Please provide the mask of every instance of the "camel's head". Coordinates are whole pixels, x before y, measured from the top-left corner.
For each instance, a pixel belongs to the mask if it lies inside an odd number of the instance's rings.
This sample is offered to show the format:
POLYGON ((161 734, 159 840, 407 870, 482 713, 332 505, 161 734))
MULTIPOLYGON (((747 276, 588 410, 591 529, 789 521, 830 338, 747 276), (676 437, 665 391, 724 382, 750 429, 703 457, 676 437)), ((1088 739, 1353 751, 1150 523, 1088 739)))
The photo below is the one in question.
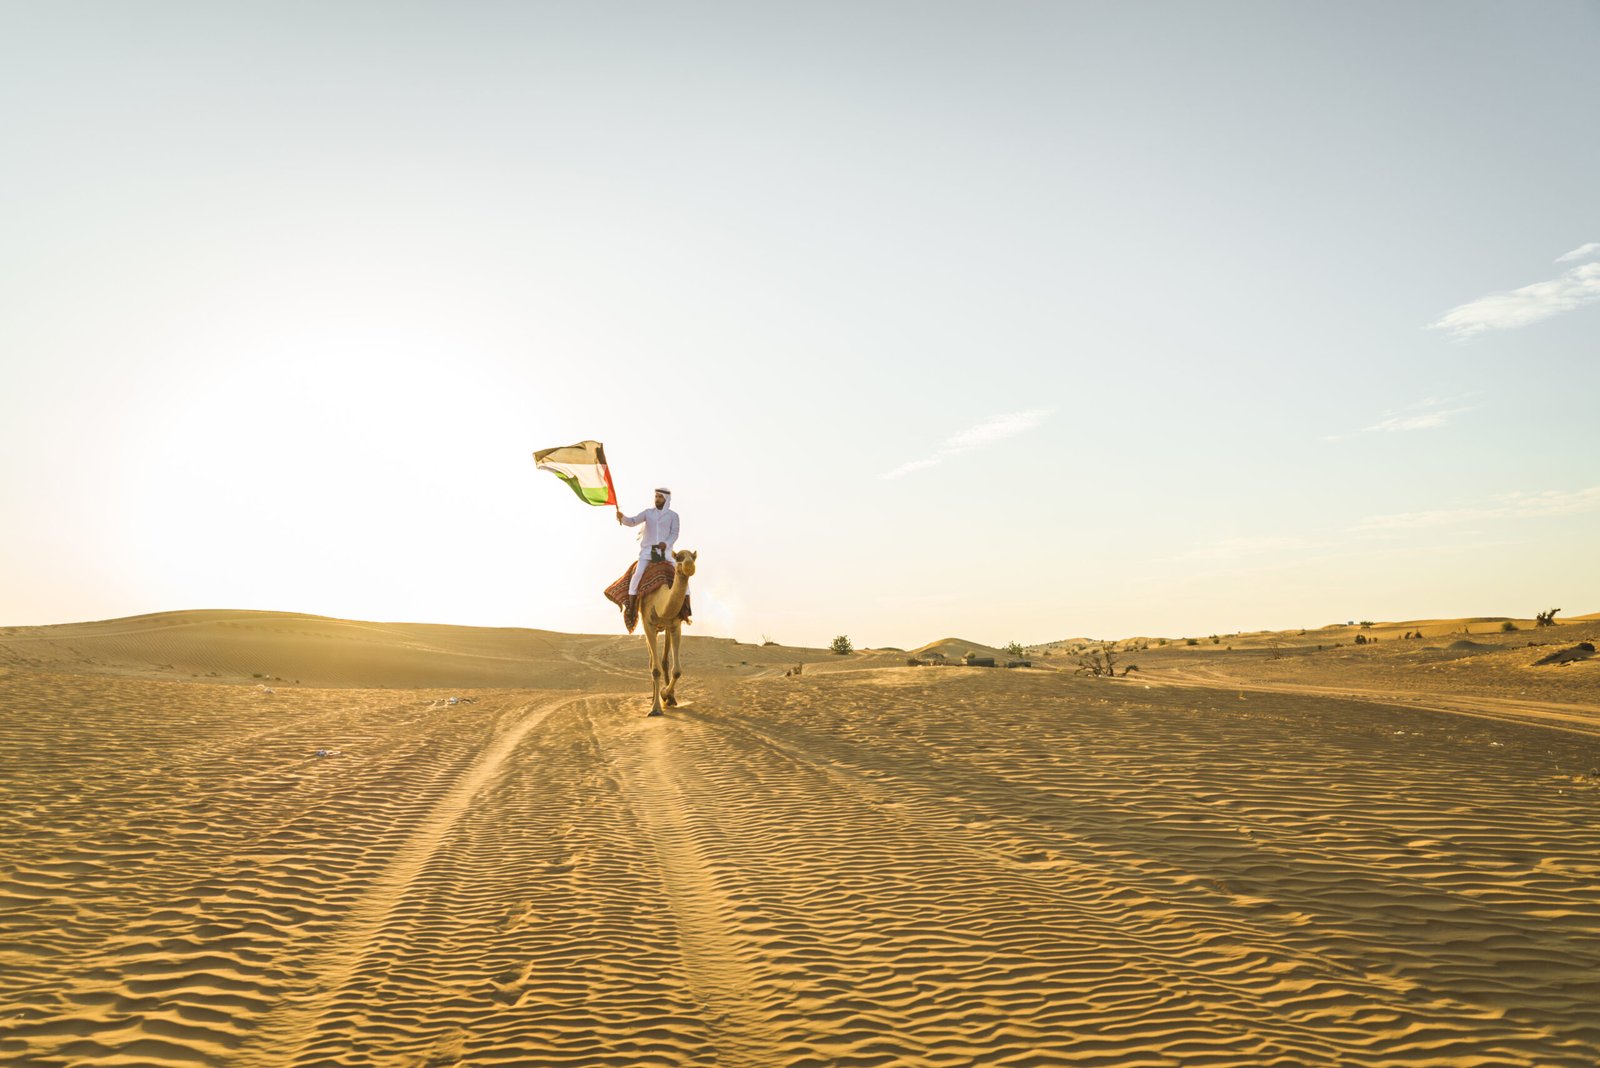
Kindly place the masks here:
POLYGON ((674 553, 674 559, 678 568, 685 577, 692 576, 695 572, 696 551, 681 550, 674 553))

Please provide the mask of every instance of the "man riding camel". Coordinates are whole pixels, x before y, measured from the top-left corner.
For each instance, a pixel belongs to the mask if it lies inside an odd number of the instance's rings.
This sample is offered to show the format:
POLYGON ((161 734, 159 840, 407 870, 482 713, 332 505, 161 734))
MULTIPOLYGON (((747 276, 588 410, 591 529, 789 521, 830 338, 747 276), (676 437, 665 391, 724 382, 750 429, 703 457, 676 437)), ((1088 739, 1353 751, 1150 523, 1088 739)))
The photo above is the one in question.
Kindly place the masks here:
POLYGON ((617 508, 616 517, 619 524, 629 526, 645 526, 639 535, 640 555, 629 584, 625 613, 630 615, 637 611, 637 599, 641 579, 652 560, 670 561, 675 543, 679 534, 679 515, 670 508, 671 490, 658 486, 655 490, 654 507, 627 518, 617 508))

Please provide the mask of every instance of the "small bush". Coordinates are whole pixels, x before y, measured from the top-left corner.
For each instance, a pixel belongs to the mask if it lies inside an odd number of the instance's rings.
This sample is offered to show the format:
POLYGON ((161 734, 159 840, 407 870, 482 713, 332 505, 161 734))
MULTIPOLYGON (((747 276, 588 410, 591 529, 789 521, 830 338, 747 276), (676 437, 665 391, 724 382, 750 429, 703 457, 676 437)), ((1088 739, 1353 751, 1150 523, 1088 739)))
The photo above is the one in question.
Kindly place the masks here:
POLYGON ((1514 632, 1518 630, 1517 626, 1513 621, 1507 620, 1502 623, 1501 628, 1501 632, 1514 632))
POLYGON ((1115 678, 1117 674, 1115 667, 1115 652, 1112 643, 1102 643, 1098 650, 1091 649, 1088 655, 1079 659, 1079 666, 1074 673, 1078 675, 1103 676, 1115 678))
POLYGON ((1009 656, 1020 658, 1026 655, 1024 647, 1018 642, 1012 641, 1005 646, 1005 651, 1009 656))
POLYGON ((835 654, 840 655, 847 655, 853 652, 853 646, 850 639, 847 635, 839 635, 834 638, 830 646, 830 650, 835 654))
POLYGON ((1199 639, 1189 638, 1184 639, 1186 646, 1196 646, 1200 644, 1199 639))
POLYGON ((1374 622, 1370 620, 1361 621, 1359 625, 1364 629, 1370 629, 1374 624, 1374 622))
POLYGON ((907 657, 906 662, 907 666, 915 667, 920 666, 920 661, 915 657, 907 657))

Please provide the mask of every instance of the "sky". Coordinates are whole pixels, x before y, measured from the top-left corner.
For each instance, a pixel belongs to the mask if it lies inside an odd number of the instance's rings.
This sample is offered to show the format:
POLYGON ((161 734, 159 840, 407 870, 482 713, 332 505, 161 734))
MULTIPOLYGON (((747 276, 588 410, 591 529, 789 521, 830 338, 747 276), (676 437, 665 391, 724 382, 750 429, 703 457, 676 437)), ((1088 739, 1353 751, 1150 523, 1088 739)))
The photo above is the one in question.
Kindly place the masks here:
POLYGON ((1592 102, 1600 7, 1593 3, 474 3, 0 3, 0 625, 44 624, 196 608, 272 609, 365 619, 620 633, 602 591, 637 553, 632 533, 533 466, 532 450, 600 439, 628 513, 665 483, 697 560, 695 633, 796 644, 910 647, 948 635, 994 644, 1083 636, 1188 635, 1387 619, 1600 611, 1600 153, 1592 102))

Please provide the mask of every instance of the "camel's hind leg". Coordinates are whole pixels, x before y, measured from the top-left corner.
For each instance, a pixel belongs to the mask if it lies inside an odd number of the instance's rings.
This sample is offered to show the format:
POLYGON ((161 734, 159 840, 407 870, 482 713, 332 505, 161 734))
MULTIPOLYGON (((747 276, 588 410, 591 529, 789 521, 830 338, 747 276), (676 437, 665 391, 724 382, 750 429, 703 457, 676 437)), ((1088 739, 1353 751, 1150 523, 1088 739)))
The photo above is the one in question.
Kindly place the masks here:
POLYGON ((649 651, 652 681, 652 707, 649 716, 663 716, 662 697, 662 687, 663 665, 656 641, 656 630, 647 624, 643 628, 643 634, 649 651))
POLYGON ((665 630, 665 655, 662 666, 664 675, 670 669, 664 694, 665 704, 669 707, 677 707, 676 687, 681 674, 680 659, 681 625, 675 621, 665 630))

